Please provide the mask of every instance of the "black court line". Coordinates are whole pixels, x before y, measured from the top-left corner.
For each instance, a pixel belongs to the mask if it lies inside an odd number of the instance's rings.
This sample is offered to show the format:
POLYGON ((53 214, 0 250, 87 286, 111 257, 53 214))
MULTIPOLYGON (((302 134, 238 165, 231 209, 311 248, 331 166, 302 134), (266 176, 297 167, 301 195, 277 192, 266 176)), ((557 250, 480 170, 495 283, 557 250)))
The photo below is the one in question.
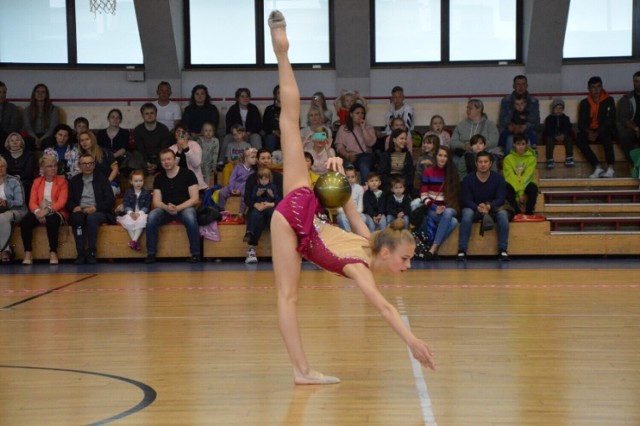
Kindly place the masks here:
POLYGON ((93 274, 88 276, 54 288, 38 294, 19 301, 13 303, 3 307, 0 310, 7 310, 19 305, 26 303, 30 301, 49 294, 67 287, 97 276, 99 274, 93 274))
POLYGON ((54 368, 23 366, 0 365, 0 368, 39 370, 83 374, 96 376, 118 380, 132 385, 140 389, 143 393, 143 399, 137 404, 129 409, 107 418, 90 424, 89 426, 93 426, 104 425, 134 414, 142 410, 154 402, 157 396, 157 392, 150 386, 144 383, 131 379, 125 377, 102 373, 88 371, 68 369, 54 368))

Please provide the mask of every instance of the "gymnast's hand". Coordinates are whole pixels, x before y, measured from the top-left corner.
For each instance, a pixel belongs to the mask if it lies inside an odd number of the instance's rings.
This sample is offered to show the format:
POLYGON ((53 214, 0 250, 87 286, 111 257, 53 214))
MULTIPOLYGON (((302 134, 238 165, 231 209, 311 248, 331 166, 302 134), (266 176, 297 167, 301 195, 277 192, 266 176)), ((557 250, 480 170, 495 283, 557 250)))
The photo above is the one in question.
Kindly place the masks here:
POLYGON ((415 359, 419 361, 423 366, 432 370, 435 370, 435 362, 431 351, 426 343, 416 338, 411 342, 409 343, 409 347, 415 359))
POLYGON ((339 157, 331 157, 326 161, 326 166, 327 170, 330 170, 344 175, 345 173, 343 165, 343 159, 339 157))

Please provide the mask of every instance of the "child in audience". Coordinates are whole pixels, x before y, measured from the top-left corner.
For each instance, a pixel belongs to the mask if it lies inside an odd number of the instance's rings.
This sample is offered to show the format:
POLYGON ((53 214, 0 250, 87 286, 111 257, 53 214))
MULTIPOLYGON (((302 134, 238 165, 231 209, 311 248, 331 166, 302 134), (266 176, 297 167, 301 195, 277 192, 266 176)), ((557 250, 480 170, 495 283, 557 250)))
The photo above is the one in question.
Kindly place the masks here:
POLYGON ((146 226, 147 218, 151 205, 151 201, 152 197, 150 192, 144 188, 144 171, 140 170, 135 170, 129 175, 130 188, 126 190, 123 199, 123 203, 116 208, 116 213, 125 213, 116 219, 128 233, 130 237, 128 247, 136 251, 140 251, 141 247, 138 241, 146 226))
POLYGON ((226 201, 230 195, 239 195, 241 201, 239 215, 242 216, 245 210, 244 195, 245 186, 248 178, 254 172, 257 161, 257 149, 249 147, 245 149, 238 162, 233 169, 229 181, 228 185, 223 188, 219 191, 219 199, 218 204, 221 209, 225 209, 226 201))
POLYGON ((527 98, 523 95, 518 95, 514 97, 512 106, 513 112, 510 122, 503 131, 501 135, 501 139, 503 146, 503 151, 506 155, 510 153, 513 147, 514 136, 520 133, 526 135, 529 141, 531 147, 535 150, 537 146, 537 134, 535 130, 531 129, 528 125, 528 118, 530 113, 527 107, 527 98))
POLYGON ((544 134, 546 138, 546 168, 551 169, 555 167, 553 156, 554 149, 556 144, 564 144, 566 157, 565 162, 565 167, 572 167, 575 165, 573 157, 572 125, 568 116, 564 114, 565 103, 562 99, 557 98, 552 101, 552 114, 546 117, 544 124, 544 134))
MULTIPOLYGON (((425 133, 425 136, 430 135, 434 135, 438 136, 440 146, 444 146, 449 147, 450 145, 451 136, 445 128, 445 123, 443 117, 439 115, 435 115, 431 117, 430 123, 430 127, 429 131, 425 133)), ((437 152, 437 147, 434 151, 437 152)))
POLYGON ((426 168, 430 167, 435 164, 435 157, 437 153, 441 143, 440 139, 437 135, 433 134, 425 134, 422 141, 421 150, 421 154, 417 161, 416 166, 416 175, 419 179, 426 168))
POLYGON ((413 192, 413 185, 415 170, 412 156, 407 147, 411 145, 408 139, 408 134, 405 130, 397 129, 391 133, 392 144, 388 151, 383 152, 377 165, 380 176, 382 178, 383 188, 390 189, 391 185, 392 176, 397 175, 402 176, 406 185, 407 193, 410 197, 413 192))
POLYGON ((352 105, 357 102, 361 104, 366 108, 367 104, 366 99, 361 96, 358 91, 350 91, 342 90, 339 95, 334 102, 334 106, 339 120, 338 121, 335 126, 336 128, 341 125, 345 125, 349 115, 349 111, 352 105))
POLYGON ((363 198, 363 212, 365 215, 367 220, 365 222, 371 232, 384 229, 387 225, 385 213, 385 195, 381 188, 382 182, 379 175, 375 172, 371 172, 367 177, 367 189, 364 193, 363 198))
MULTIPOLYGON (((403 117, 392 117, 389 126, 392 132, 397 129, 400 129, 405 131, 406 133, 406 124, 402 118, 403 117)), ((384 151, 390 150, 389 149, 392 144, 391 140, 391 138, 391 134, 388 135, 385 140, 384 151)), ((408 136, 408 131, 407 134, 408 136)))
MULTIPOLYGON (((469 142, 471 149, 465 152, 458 163, 458 170, 460 177, 461 182, 467 174, 476 173, 476 157, 478 153, 484 151, 486 148, 486 140, 484 136, 480 134, 473 135, 469 142)), ((491 170, 497 172, 497 162, 495 158, 493 158, 491 170)))
POLYGON ((414 127, 414 119, 415 115, 413 107, 410 105, 405 103, 405 97, 403 88, 399 86, 395 86, 392 90, 390 102, 392 103, 386 115, 387 126, 385 132, 387 135, 391 133, 391 129, 390 125, 392 117, 401 117, 405 123, 405 128, 409 133, 409 140, 411 140, 411 132, 414 127))
POLYGON ((514 146, 511 152, 504 158, 503 165, 503 173, 506 184, 506 199, 514 209, 516 214, 520 214, 523 206, 526 215, 532 215, 534 210, 538 191, 538 187, 536 181, 536 176, 537 156, 534 150, 528 146, 528 142, 525 134, 516 134, 514 137, 514 146))
POLYGON ((219 140, 214 135, 215 129, 212 123, 207 122, 202 125, 202 135, 198 136, 197 143, 201 146, 202 152, 202 156, 201 169, 206 185, 211 186, 211 174, 216 168, 217 158, 218 160, 220 147, 219 140))
POLYGON ((229 181, 229 177, 231 174, 233 169, 243 155, 246 149, 251 148, 251 145, 246 140, 246 131, 241 124, 235 124, 231 126, 231 133, 233 140, 228 144, 225 152, 221 153, 223 157, 224 166, 222 170, 222 185, 227 186, 229 181))
POLYGON ((409 230, 409 221, 411 210, 411 197, 405 193, 406 189, 404 179, 400 176, 393 176, 392 181, 391 192, 387 194, 385 208, 387 224, 391 224, 396 219, 402 219, 405 224, 405 228, 409 230))
POLYGON ((324 118, 324 123, 330 127, 333 121, 333 113, 328 109, 325 96, 323 92, 319 91, 313 94, 311 102, 311 105, 319 107, 322 110, 324 118))
POLYGON ((313 156, 310 152, 304 151, 305 162, 306 160, 309 175, 310 183, 311 188, 313 188, 319 177, 319 174, 316 173, 313 169, 313 168, 315 161, 313 156))
MULTIPOLYGON (((363 221, 366 223, 366 217, 363 213, 363 201, 364 189, 359 183, 359 181, 356 170, 353 166, 347 166, 345 169, 345 175, 349 182, 352 190, 351 197, 355 204, 357 212, 359 213, 363 221)), ((348 219, 343 209, 339 207, 337 217, 337 222, 339 227, 347 232, 351 232, 351 227, 348 219)))
POLYGON ((258 175, 258 183, 253 189, 250 198, 252 208, 249 213, 249 217, 247 221, 247 229, 243 241, 249 244, 247 255, 245 262, 247 264, 254 264, 258 262, 255 252, 255 246, 259 243, 256 237, 257 233, 255 227, 260 226, 260 223, 270 223, 273 212, 276 205, 280 200, 281 196, 278 192, 277 185, 274 183, 272 171, 267 167, 263 167, 256 172, 258 175), (259 219, 265 219, 263 222, 259 219))

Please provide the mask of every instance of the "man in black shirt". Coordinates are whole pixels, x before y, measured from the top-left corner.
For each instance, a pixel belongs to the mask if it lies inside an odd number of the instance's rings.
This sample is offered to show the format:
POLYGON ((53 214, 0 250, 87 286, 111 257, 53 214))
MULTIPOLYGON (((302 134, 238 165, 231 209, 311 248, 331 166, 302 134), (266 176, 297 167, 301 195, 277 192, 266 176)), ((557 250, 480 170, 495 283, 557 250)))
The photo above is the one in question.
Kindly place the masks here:
POLYGON ((160 161, 163 171, 154 178, 153 204, 154 208, 149 214, 146 227, 147 253, 146 263, 154 263, 156 259, 159 230, 160 226, 172 221, 180 221, 185 225, 189 241, 191 256, 188 261, 192 263, 201 262, 200 238, 195 205, 199 202, 198 182, 194 173, 186 167, 178 167, 175 152, 169 149, 163 149, 159 155, 160 161))

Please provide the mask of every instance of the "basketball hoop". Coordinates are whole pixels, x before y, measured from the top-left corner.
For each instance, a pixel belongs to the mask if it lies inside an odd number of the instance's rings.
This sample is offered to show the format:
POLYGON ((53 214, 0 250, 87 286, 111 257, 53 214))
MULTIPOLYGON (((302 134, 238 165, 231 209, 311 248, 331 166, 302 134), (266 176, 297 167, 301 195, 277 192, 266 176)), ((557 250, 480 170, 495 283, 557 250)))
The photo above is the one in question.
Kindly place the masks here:
POLYGON ((109 13, 115 16, 116 8, 116 0, 90 0, 90 11, 94 14, 94 18, 97 13, 109 13))

